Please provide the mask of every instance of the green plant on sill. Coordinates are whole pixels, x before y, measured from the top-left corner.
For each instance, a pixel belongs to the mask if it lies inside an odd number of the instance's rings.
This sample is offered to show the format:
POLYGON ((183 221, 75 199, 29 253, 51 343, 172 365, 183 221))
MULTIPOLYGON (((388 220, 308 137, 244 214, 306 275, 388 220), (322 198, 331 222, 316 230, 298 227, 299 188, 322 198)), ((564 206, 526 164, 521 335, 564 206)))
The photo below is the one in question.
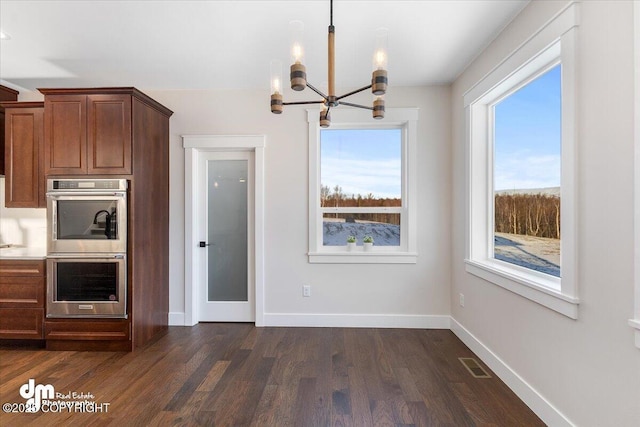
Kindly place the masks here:
POLYGON ((356 241, 356 237, 351 235, 347 237, 347 243, 355 243, 356 241))
POLYGON ((364 236, 363 241, 363 243, 374 243, 374 240, 372 236, 366 235, 368 236, 364 236))

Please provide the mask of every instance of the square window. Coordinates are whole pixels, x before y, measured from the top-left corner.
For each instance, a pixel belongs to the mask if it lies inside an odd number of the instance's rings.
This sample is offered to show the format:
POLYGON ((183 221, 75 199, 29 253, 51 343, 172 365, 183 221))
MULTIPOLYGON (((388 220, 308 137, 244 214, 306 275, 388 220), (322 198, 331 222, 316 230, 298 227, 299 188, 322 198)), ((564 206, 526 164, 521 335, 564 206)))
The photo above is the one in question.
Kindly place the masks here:
POLYGON ((352 109, 332 110, 332 124, 330 129, 321 129, 318 122, 318 111, 308 111, 309 126, 309 261, 321 263, 416 263, 415 214, 415 184, 416 170, 415 149, 417 109, 387 109, 384 123, 371 123, 370 113, 352 109), (371 237, 374 245, 364 245, 365 237, 371 237), (355 237, 355 245, 347 242, 349 236, 355 237))

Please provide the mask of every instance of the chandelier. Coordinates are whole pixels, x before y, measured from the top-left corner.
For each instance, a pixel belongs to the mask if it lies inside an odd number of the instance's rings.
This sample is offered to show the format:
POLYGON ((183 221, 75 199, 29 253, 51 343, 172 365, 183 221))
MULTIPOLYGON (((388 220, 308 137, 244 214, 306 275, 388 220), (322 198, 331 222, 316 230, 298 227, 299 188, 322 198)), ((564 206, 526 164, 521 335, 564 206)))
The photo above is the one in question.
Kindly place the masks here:
POLYGON ((330 126, 331 121, 330 114, 331 108, 341 105, 372 110, 373 119, 384 119, 385 103, 383 96, 386 92, 387 86, 387 30, 381 28, 376 31, 376 40, 373 58, 373 68, 371 80, 371 84, 340 96, 335 95, 335 28, 333 24, 333 0, 330 0, 330 24, 328 28, 328 94, 325 94, 307 81, 302 40, 303 32, 303 24, 299 21, 290 22, 291 40, 291 52, 290 83, 292 90, 301 91, 308 87, 323 99, 315 101, 283 102, 282 66, 280 61, 271 61, 271 112, 275 114, 282 114, 284 105, 322 104, 323 108, 320 114, 320 126, 325 128, 330 126), (343 99, 369 89, 376 96, 371 107, 343 101, 343 99))

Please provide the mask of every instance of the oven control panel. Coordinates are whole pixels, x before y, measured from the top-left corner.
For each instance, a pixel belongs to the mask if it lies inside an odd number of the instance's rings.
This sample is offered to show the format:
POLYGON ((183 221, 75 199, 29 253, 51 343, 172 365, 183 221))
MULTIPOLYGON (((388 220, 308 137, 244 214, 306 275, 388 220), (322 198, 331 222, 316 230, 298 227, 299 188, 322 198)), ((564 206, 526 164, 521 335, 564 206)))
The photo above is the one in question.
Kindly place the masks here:
POLYGON ((69 191, 89 191, 110 190, 121 191, 127 189, 127 183, 126 179, 48 179, 48 191, 62 190, 69 191))

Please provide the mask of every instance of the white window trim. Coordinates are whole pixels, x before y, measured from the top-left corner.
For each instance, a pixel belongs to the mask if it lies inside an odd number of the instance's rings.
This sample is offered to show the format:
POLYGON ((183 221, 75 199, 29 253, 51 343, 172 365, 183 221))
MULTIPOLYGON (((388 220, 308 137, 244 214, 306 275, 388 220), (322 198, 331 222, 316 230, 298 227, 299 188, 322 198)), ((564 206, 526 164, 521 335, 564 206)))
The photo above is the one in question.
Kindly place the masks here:
MULTIPOLYGON (((335 108, 331 112, 331 128, 352 128, 369 129, 396 127, 401 127, 405 133, 402 153, 404 165, 402 178, 403 184, 401 219, 401 247, 392 247, 374 246, 371 251, 364 251, 358 246, 355 251, 347 251, 346 245, 326 247, 322 246, 322 211, 319 205, 320 173, 320 142, 319 109, 308 109, 307 119, 309 124, 309 243, 308 259, 310 263, 416 263, 417 258, 416 215, 417 191, 416 187, 417 171, 417 163, 416 152, 418 108, 386 108, 384 120, 374 123, 368 110, 345 108, 335 108)), ((398 208, 386 208, 394 211, 398 208)))
POLYGON ((634 83, 635 104, 634 107, 634 144, 635 148, 634 159, 634 238, 634 281, 635 287, 634 310, 634 318, 629 320, 629 325, 635 329, 635 343, 636 347, 640 348, 640 50, 640 3, 634 2, 633 6, 634 10, 634 83))
POLYGON ((468 91, 464 95, 467 135, 467 189, 466 252, 465 257, 466 271, 573 319, 577 319, 579 300, 577 294, 577 250, 576 127, 576 43, 578 20, 578 3, 571 3, 567 6, 468 91), (493 144, 489 122, 492 104, 512 88, 525 84, 540 73, 558 62, 562 62, 562 137, 561 216, 562 230, 561 251, 562 279, 493 259, 493 243, 491 238, 493 227, 493 144))

